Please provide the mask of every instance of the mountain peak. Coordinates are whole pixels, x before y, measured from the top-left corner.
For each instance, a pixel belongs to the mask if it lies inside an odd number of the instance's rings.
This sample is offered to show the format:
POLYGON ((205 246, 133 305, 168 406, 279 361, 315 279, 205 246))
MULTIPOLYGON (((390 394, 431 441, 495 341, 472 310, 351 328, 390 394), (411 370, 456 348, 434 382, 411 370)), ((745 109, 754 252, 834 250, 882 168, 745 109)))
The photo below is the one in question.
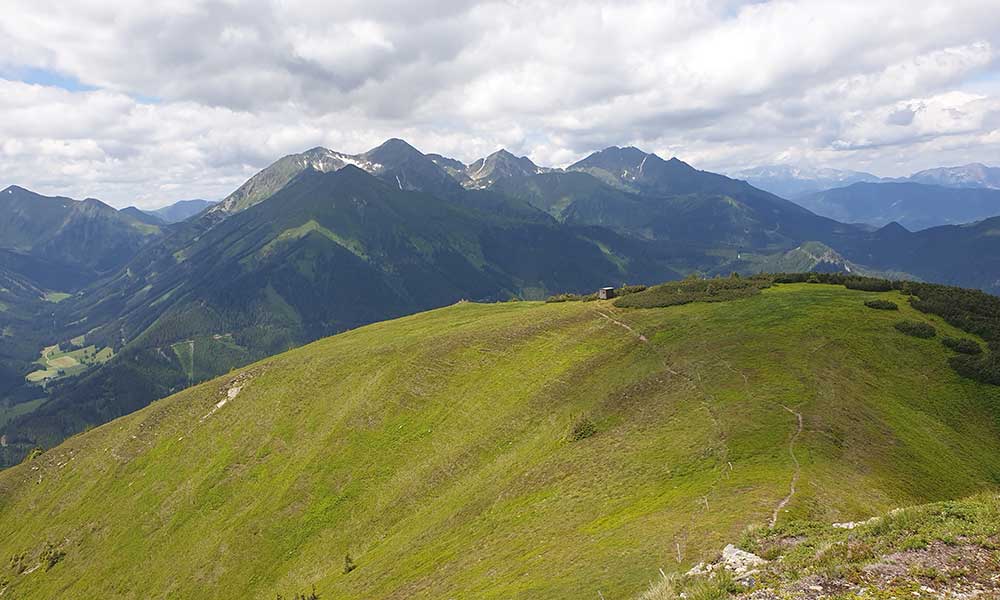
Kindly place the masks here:
POLYGON ((535 163, 525 156, 519 157, 502 148, 468 166, 466 174, 470 180, 469 187, 482 188, 488 187, 501 178, 520 177, 538 174, 543 171, 535 163))
POLYGON ((970 163, 965 165, 952 167, 942 167, 927 169, 913 174, 907 179, 923 183, 933 183, 949 187, 974 187, 1000 189, 1000 167, 992 167, 979 163, 970 163))
POLYGON ((0 193, 10 195, 26 195, 40 198, 44 198, 45 196, 32 191, 26 188, 16 185, 10 185, 3 189, 0 193))
POLYGON ((876 231, 880 235, 905 235, 911 232, 897 221, 892 221, 876 231))
POLYGON ((660 159, 654 154, 647 153, 633 146, 623 147, 611 146, 593 153, 569 167, 570 170, 602 169, 618 176, 627 171, 634 172, 650 158, 660 159))
POLYGON ((502 159, 518 159, 515 155, 504 148, 501 148, 487 156, 487 159, 491 158, 502 159))
POLYGON ((419 156, 423 158, 423 154, 409 143, 399 138, 390 138, 378 146, 364 153, 363 156, 375 159, 383 164, 397 160, 419 156))

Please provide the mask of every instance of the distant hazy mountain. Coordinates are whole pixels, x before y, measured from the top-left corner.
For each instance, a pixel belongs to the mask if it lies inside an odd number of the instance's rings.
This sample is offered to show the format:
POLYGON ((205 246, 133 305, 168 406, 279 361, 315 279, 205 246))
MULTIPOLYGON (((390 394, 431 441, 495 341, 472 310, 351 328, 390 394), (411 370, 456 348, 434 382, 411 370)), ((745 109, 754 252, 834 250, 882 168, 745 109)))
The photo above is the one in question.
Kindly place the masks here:
POLYGON ((217 201, 206 200, 202 199, 192 199, 179 201, 167 206, 157 209, 143 212, 152 215, 164 223, 170 224, 183 221, 201 212, 211 206, 217 204, 217 201))
POLYGON ((1000 236, 996 235, 1000 228, 1000 217, 992 217, 978 222, 960 225, 945 225, 911 233, 896 223, 891 223, 880 229, 867 235, 863 244, 848 254, 853 260, 870 264, 876 257, 882 269, 915 274, 926 281, 946 284, 969 283, 996 294, 1000 291, 1000 236))
POLYGON ((884 182, 880 183, 858 183, 845 187, 831 189, 797 198, 798 203, 814 212, 843 222, 864 223, 876 226, 882 226, 896 221, 912 231, 919 230, 940 225, 966 223, 1000 215, 1000 190, 980 188, 956 188, 910 182, 884 182))
POLYGON ((769 165, 750 168, 732 173, 733 177, 745 180, 757 187, 789 199, 797 199, 802 196, 829 189, 844 187, 857 183, 900 182, 911 182, 958 188, 981 188, 1000 189, 1000 167, 990 167, 977 162, 962 166, 933 168, 915 173, 908 177, 894 178, 884 178, 865 172, 827 168, 802 167, 790 165, 769 165))
POLYGON ((844 186, 859 182, 878 182, 880 178, 870 173, 857 171, 826 168, 799 167, 788 165, 770 165, 751 168, 733 173, 733 177, 744 180, 759 188, 789 199, 794 199, 803 195, 831 188, 844 186))
POLYGON ((133 218, 145 224, 159 227, 166 224, 165 221, 154 214, 142 210, 134 206, 130 206, 119 210, 120 214, 133 218))
POLYGON ((950 187, 971 188, 981 188, 1000 189, 1000 167, 989 167, 980 163, 972 163, 963 166, 934 168, 918 172, 909 177, 910 181, 933 184, 950 187))

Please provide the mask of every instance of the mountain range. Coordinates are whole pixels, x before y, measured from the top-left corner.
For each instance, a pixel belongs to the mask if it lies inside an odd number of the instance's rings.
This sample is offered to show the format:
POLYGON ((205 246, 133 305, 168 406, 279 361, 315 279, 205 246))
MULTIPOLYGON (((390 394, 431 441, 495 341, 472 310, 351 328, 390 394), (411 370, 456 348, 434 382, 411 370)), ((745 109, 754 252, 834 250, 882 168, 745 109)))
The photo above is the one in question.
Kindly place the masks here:
POLYGON ((926 183, 950 187, 969 188, 979 188, 1000 189, 1000 167, 990 167, 977 162, 957 167, 943 167, 924 170, 911 175, 908 180, 919 183, 926 183))
POLYGON ((1000 169, 974 163, 963 166, 928 169, 904 178, 880 178, 869 173, 831 169, 798 168, 787 165, 766 166, 740 171, 736 175, 758 187, 792 199, 812 212, 844 222, 865 224, 880 227, 896 221, 912 231, 941 225, 967 223, 1000 214, 1000 169))
POLYGON ((756 187, 793 200, 801 196, 833 188, 846 186, 860 182, 877 182, 883 179, 868 172, 787 165, 765 165, 732 172, 732 176, 747 181, 756 187))
POLYGON ((1000 214, 1000 190, 980 187, 948 187, 910 182, 884 182, 880 183, 858 183, 802 196, 796 199, 797 203, 814 212, 844 222, 863 223, 881 227, 895 221, 911 230, 925 229, 940 225, 970 223, 1000 214))
POLYGON ((910 182, 947 187, 1000 189, 1000 167, 990 167, 977 162, 961 166, 933 168, 916 172, 907 177, 895 178, 879 177, 868 172, 787 165, 766 165, 733 172, 734 177, 748 181, 755 186, 793 200, 801 196, 829 189, 848 186, 855 183, 901 183, 910 182))
POLYGON ((0 340, 5 389, 1 415, 4 461, 15 462, 36 445, 49 447, 73 433, 133 411, 161 397, 253 361, 364 324, 466 300, 540 299, 552 294, 591 291, 599 286, 678 279, 691 274, 713 275, 788 270, 842 271, 918 278, 1000 291, 999 239, 991 235, 992 221, 912 232, 893 222, 881 228, 838 222, 750 184, 630 147, 609 147, 563 169, 543 168, 503 150, 467 165, 453 158, 423 153, 400 139, 391 139, 367 152, 352 155, 320 147, 283 157, 255 175, 220 202, 183 221, 162 225, 93 201, 37 198, 15 187, 6 195, 23 199, 0 213, 10 231, 29 220, 38 234, 13 238, 2 263, 15 310, 0 312, 0 324, 14 334, 0 340), (100 214, 95 225, 74 229, 50 214, 100 214), (59 269, 70 270, 89 264, 73 281, 62 282, 59 269))

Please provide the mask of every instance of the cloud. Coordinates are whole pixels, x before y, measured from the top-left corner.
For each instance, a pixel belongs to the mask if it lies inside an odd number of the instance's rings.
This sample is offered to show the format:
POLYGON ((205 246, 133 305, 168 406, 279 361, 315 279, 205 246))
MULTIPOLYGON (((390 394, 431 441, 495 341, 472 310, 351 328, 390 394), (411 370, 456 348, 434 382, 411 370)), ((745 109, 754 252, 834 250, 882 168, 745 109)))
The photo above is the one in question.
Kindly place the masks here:
POLYGON ((701 168, 731 169, 778 160, 862 168, 893 176, 942 162, 988 161, 999 154, 996 107, 1000 86, 987 84, 1000 70, 1000 14, 994 0, 858 1, 778 0, 771 2, 729 0, 581 1, 556 0, 438 1, 176 0, 135 3, 98 1, 8 0, 0 10, 0 34, 7 42, 0 64, 0 171, 0 180, 54 193, 97 196, 119 205, 153 206, 183 197, 221 197, 278 156, 320 144, 359 152, 391 136, 405 137, 419 147, 470 161, 501 146, 545 164, 564 164, 606 144, 633 144, 690 161, 701 168))

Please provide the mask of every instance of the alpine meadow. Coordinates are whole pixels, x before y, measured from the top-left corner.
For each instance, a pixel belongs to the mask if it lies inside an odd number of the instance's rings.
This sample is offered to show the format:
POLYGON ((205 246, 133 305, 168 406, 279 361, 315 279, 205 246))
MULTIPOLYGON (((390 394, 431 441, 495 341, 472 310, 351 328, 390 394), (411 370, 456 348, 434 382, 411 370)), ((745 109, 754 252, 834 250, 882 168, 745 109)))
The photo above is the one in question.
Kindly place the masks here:
POLYGON ((1000 14, 993 0, 821 2, 812 0, 523 0, 149 2, 12 0, 0 7, 0 197, 0 600, 579 600, 985 600, 1000 597, 1000 107, 1000 14))

